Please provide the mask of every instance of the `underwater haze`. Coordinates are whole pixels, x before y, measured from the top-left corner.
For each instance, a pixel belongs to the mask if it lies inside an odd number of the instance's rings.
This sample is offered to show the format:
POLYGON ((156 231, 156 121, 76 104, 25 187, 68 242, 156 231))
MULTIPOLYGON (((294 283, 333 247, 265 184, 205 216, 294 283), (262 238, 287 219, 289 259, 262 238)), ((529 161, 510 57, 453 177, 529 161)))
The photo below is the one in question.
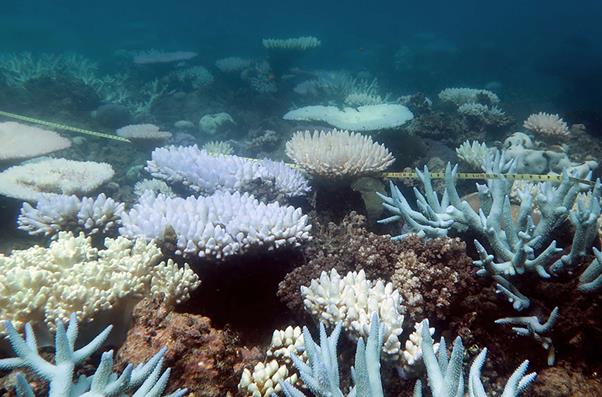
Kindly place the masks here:
POLYGON ((600 169, 602 146, 602 7, 601 1, 301 1, 138 1, 7 0, 0 9, 0 396, 66 397, 96 395, 192 397, 299 397, 602 396, 602 187, 600 169))

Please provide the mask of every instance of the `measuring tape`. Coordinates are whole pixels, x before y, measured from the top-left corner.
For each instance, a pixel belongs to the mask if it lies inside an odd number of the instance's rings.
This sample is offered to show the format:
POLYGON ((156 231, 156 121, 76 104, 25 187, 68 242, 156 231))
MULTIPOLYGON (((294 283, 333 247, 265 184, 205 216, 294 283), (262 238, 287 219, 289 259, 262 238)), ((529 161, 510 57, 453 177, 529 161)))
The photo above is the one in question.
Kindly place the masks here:
POLYGON ((101 138, 111 139, 124 142, 131 143, 129 139, 116 135, 104 133, 83 129, 62 124, 55 123, 37 119, 4 111, 0 111, 0 116, 3 116, 40 125, 46 126, 59 129, 70 131, 101 138))
MULTIPOLYGON (((522 174, 510 173, 506 174, 492 173, 473 173, 459 172, 455 175, 457 179, 473 180, 502 179, 523 180, 537 182, 562 182, 562 175, 552 175, 522 174)), ((3 116, 19 120, 64 130, 76 132, 97 137, 111 139, 124 142, 131 143, 129 139, 115 135, 103 133, 37 119, 0 110, 0 116, 3 116)), ((385 172, 378 175, 386 179, 418 179, 418 175, 414 171, 409 172, 385 172)), ((588 180, 571 177, 568 179, 576 183, 581 183, 594 186, 595 182, 588 180)), ((430 177, 434 179, 445 179, 445 172, 430 172, 430 177)), ((297 168, 295 164, 286 164, 292 167, 297 168)))
MULTIPOLYGON (((535 182, 562 182, 562 175, 548 175, 508 173, 507 174, 495 173, 473 173, 459 172, 455 175, 457 179, 474 180, 499 179, 524 180, 535 182)), ((386 172, 379 175, 386 179, 418 179, 417 174, 412 171, 410 172, 386 172)), ((596 185, 594 181, 570 177, 568 179, 576 183, 582 183, 592 186, 596 185)), ((436 179, 445 179, 445 172, 429 172, 431 178, 436 179)))

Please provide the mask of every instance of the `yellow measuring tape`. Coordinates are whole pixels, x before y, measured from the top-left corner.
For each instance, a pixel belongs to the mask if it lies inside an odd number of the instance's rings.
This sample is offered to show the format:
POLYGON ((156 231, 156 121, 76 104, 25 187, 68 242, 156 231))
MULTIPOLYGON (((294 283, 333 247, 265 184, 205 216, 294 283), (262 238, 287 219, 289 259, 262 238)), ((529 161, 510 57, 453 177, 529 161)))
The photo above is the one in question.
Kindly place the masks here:
POLYGON ((4 111, 0 111, 0 116, 3 116, 14 119, 29 122, 35 124, 46 126, 59 129, 70 131, 101 138, 105 138, 124 142, 131 143, 129 139, 116 135, 98 132, 84 129, 56 123, 50 122, 29 117, 4 111))
MULTIPOLYGON (((474 173, 458 172, 456 175, 457 179, 464 179, 468 180, 472 179, 476 180, 495 179, 502 179, 523 180, 535 182, 562 182, 562 175, 547 175, 527 174, 509 173, 505 174, 495 173, 474 173)), ((380 174, 383 178, 390 179, 417 179, 418 175, 412 171, 410 172, 387 172, 380 174)), ((593 186, 596 182, 588 180, 571 177, 568 179, 576 183, 581 183, 593 186)), ((445 172, 430 172, 430 177, 433 179, 441 179, 445 178, 445 172)))
MULTIPOLYGON (((496 179, 501 179, 503 178, 517 180, 524 180, 538 182, 561 182, 563 176, 559 175, 514 174, 476 173, 458 172, 456 175, 457 179, 475 180, 496 179)), ((102 133, 61 124, 50 122, 0 110, 0 116, 3 116, 32 123, 65 130, 93 136, 103 138, 111 139, 124 142, 131 143, 130 139, 111 134, 102 133)), ((412 172, 386 172, 378 175, 386 179, 418 179, 417 173, 412 172)), ((593 181, 570 177, 568 178, 575 183, 581 183, 593 186, 593 181)), ((445 178, 445 172, 430 172, 431 179, 441 179, 445 178)), ((288 164, 290 167, 298 168, 293 164, 288 164)))

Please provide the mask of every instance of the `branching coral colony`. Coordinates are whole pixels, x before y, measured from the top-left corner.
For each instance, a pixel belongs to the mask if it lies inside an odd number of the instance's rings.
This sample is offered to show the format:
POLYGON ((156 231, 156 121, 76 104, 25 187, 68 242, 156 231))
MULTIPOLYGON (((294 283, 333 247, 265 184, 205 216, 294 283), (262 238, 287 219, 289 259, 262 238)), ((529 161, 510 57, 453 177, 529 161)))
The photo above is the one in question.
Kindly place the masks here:
MULTIPOLYGON (((90 342, 79 349, 74 349, 78 333, 78 326, 75 314, 72 314, 66 329, 59 319, 56 323, 55 352, 54 365, 39 355, 37 341, 30 323, 25 326, 25 338, 20 336, 10 320, 4 323, 8 336, 8 340, 18 357, 4 359, 0 359, 0 370, 9 370, 21 368, 29 368, 38 376, 49 383, 48 397, 97 396, 135 396, 160 397, 167 386, 170 374, 169 368, 161 374, 164 355, 167 349, 163 348, 145 363, 135 366, 128 364, 121 375, 113 372, 113 351, 102 353, 100 364, 92 376, 80 375, 74 384, 73 377, 76 366, 81 364, 103 345, 113 326, 106 328, 90 342)), ((18 397, 34 397, 34 391, 21 373, 17 373, 16 382, 16 393, 18 397)), ((187 389, 179 389, 165 397, 181 397, 187 393, 187 389)))
MULTIPOLYGON (((455 185, 457 168, 448 164, 445 173, 445 190, 440 198, 434 190, 428 168, 417 172, 424 189, 424 194, 414 187, 417 209, 412 208, 405 197, 394 184, 390 184, 391 196, 381 195, 384 207, 394 215, 381 221, 387 223, 403 220, 404 226, 402 233, 394 238, 400 239, 412 233, 425 238, 445 236, 453 229, 460 231, 470 230, 478 236, 474 243, 480 258, 474 262, 479 276, 490 276, 496 283, 497 292, 506 297, 517 312, 529 308, 532 301, 515 286, 520 284, 523 290, 528 289, 531 278, 526 279, 526 275, 533 274, 542 279, 550 279, 557 275, 573 273, 589 253, 597 233, 597 220, 600 215, 600 181, 590 184, 576 182, 565 172, 560 183, 555 185, 548 181, 539 186, 534 199, 529 186, 518 192, 520 206, 514 212, 509 198, 513 181, 502 176, 477 185, 480 208, 476 210, 465 200, 460 197, 455 185), (553 239, 554 233, 566 225, 567 221, 573 226, 572 242, 569 248, 562 250, 553 239), (533 221, 536 213, 539 221, 533 221)), ((580 277, 579 291, 594 292, 600 290, 600 262, 602 258, 598 251, 594 251, 596 258, 580 277)), ((486 173, 497 174, 512 173, 516 162, 506 160, 503 152, 495 151, 484 160, 483 169, 486 173)), ((522 335, 539 336, 537 332, 528 328, 522 335)), ((558 315, 556 308, 553 314, 553 323, 558 315)), ((553 351, 548 360, 553 363, 553 351)), ((546 340, 545 346, 552 343, 546 340)))

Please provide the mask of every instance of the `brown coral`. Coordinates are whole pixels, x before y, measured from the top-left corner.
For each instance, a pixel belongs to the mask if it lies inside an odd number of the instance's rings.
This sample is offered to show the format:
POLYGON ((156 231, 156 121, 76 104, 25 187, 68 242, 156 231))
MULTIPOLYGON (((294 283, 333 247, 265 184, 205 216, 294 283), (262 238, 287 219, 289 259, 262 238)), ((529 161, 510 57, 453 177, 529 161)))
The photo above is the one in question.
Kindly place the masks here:
POLYGON ((394 273, 391 277, 392 283, 400 292, 404 299, 407 314, 414 323, 425 318, 442 320, 447 317, 456 300, 460 298, 475 276, 471 274, 472 261, 465 253, 466 248, 465 243, 458 239, 444 238, 439 238, 431 240, 424 240, 414 236, 410 236, 399 243, 402 250, 394 266, 394 273))
POLYGON ((329 271, 333 268, 341 274, 364 269, 368 279, 392 281, 403 296, 407 312, 413 322, 424 318, 437 319, 445 319, 456 301, 463 297, 463 293, 474 279, 471 259, 466 255, 464 243, 458 239, 442 238, 431 240, 423 240, 417 237, 408 237, 400 242, 394 241, 387 235, 377 235, 365 229, 365 218, 355 213, 351 213, 338 225, 331 223, 314 227, 314 240, 305 250, 307 263, 288 273, 279 286, 278 294, 282 301, 294 312, 303 313, 303 303, 299 290, 301 286, 309 285, 312 279, 319 278, 322 271, 329 271))

